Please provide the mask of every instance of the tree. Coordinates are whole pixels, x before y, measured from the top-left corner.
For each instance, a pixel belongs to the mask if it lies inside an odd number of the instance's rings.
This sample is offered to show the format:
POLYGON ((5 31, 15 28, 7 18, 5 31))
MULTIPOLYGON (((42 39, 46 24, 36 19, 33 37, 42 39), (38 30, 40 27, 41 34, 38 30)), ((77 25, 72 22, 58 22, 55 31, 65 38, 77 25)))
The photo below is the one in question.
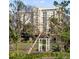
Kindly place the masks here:
POLYGON ((17 47, 18 43, 18 40, 20 40, 21 34, 20 35, 21 31, 21 22, 20 17, 21 19, 19 12, 23 9, 25 8, 25 4, 21 1, 19 0, 16 0, 12 1, 9 5, 9 10, 10 8, 9 12, 9 16, 10 14, 9 19, 9 29, 10 37, 9 35, 10 38, 13 42, 14 43, 16 44, 16 54, 18 54, 18 45, 17 47))
POLYGON ((61 9, 62 13, 64 12, 64 14, 70 14, 70 10, 68 9, 71 9, 66 7, 70 4, 70 0, 67 1, 65 0, 63 1, 60 3, 59 3, 56 1, 54 1, 54 6, 59 7, 57 8, 61 9))
POLYGON ((21 20, 20 19, 21 17, 19 12, 23 9, 25 8, 25 6, 23 2, 19 0, 14 0, 12 4, 12 1, 10 4, 10 9, 13 9, 11 10, 14 17, 13 18, 15 19, 11 19, 16 21, 14 21, 16 25, 15 29, 18 33, 20 36, 21 29, 20 31, 21 25, 21 20))
MULTIPOLYGON (((68 14, 69 11, 66 7, 69 5, 70 1, 63 1, 60 3, 59 3, 56 1, 54 1, 54 5, 57 7, 56 10, 58 17, 58 18, 54 16, 50 18, 50 24, 51 30, 50 28, 51 34, 53 34, 57 35, 57 40, 58 38, 57 42, 58 41, 57 43, 59 43, 60 49, 62 51, 64 51, 64 47, 65 43, 67 43, 69 41, 69 37, 70 29, 69 24, 65 23, 67 22, 63 20, 65 20, 65 16, 67 16, 68 15, 69 17, 69 12, 68 14)), ((66 17, 66 19, 67 19, 67 18, 66 17)))

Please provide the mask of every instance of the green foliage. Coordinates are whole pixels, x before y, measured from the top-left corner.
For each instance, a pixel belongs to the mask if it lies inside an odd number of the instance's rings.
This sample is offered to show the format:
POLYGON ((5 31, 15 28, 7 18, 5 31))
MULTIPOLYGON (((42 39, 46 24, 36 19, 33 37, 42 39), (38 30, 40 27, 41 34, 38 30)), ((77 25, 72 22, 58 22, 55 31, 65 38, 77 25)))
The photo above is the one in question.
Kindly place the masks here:
POLYGON ((59 34, 61 35, 61 36, 65 38, 69 39, 70 35, 70 32, 63 32, 59 34))
POLYGON ((70 48, 66 49, 67 50, 65 51, 70 53, 70 48))
POLYGON ((54 4, 55 6, 59 5, 64 7, 69 6, 67 5, 71 2, 69 1, 63 1, 60 3, 59 3, 56 1, 54 1, 54 4))
POLYGON ((57 43, 53 43, 55 44, 52 44, 52 52, 56 52, 59 51, 59 45, 57 43))
MULTIPOLYGON (((54 34, 57 35, 56 38, 58 39, 56 40, 57 41, 56 44, 55 44, 52 46, 52 49, 53 51, 56 51, 57 49, 60 49, 60 52, 62 50, 64 51, 65 48, 64 47, 65 45, 69 45, 70 44, 69 41, 70 41, 70 27, 69 24, 66 23, 67 21, 63 21, 67 19, 64 17, 67 16, 68 13, 69 11, 68 8, 66 8, 69 5, 70 1, 63 1, 59 3, 60 2, 54 1, 54 5, 55 5, 55 7, 59 7, 56 9, 58 14, 58 17, 53 16, 50 18, 50 34, 54 34), (58 43, 58 42, 60 42, 58 43), (61 47, 61 46, 63 46, 61 47), (63 44, 63 45, 62 44, 63 44)), ((68 50, 69 51, 69 47, 68 46, 66 46, 67 49, 65 51, 67 51, 68 50)), ((61 57, 60 59, 62 59, 61 57)))
POLYGON ((65 1, 61 2, 61 5, 64 7, 69 6, 67 5, 71 2, 69 1, 65 1))
POLYGON ((24 3, 21 1, 15 1, 16 5, 17 5, 17 9, 18 11, 24 8, 25 7, 26 7, 24 3))
POLYGON ((54 1, 54 4, 55 6, 59 4, 58 3, 57 1, 54 1))
POLYGON ((57 21, 58 19, 53 17, 53 18, 50 19, 50 22, 53 22, 54 24, 58 24, 57 21))
POLYGON ((21 36, 20 32, 21 34, 22 24, 22 23, 20 19, 21 16, 20 15, 19 11, 24 10, 25 10, 26 6, 21 0, 15 0, 11 2, 10 2, 9 6, 10 8, 9 12, 10 10, 9 15, 10 15, 9 18, 9 26, 10 32, 9 30, 10 35, 9 38, 10 36, 10 40, 12 40, 15 44, 21 36))
POLYGON ((64 10, 66 14, 70 14, 69 8, 65 8, 70 4, 70 0, 66 1, 63 1, 59 3, 60 2, 54 1, 54 5, 57 7, 58 7, 62 6, 61 7, 62 12, 64 10))
POLYGON ((25 26, 26 28, 25 32, 29 34, 29 35, 33 35, 33 25, 29 23, 25 26))
POLYGON ((15 44, 18 40, 19 36, 17 32, 10 28, 10 37, 15 44))
POLYGON ((24 9, 25 5, 21 0, 15 0, 9 4, 9 7, 14 8, 12 9, 14 12, 19 11, 23 9, 24 9))
POLYGON ((59 52, 51 52, 47 53, 49 52, 45 53, 33 54, 28 54, 18 53, 17 57, 15 53, 16 52, 12 52, 12 54, 11 52, 9 58, 12 59, 35 59, 39 58, 40 59, 44 57, 50 57, 58 59, 64 59, 65 56, 67 58, 65 59, 69 59, 70 56, 69 53, 61 52, 63 53, 59 52))

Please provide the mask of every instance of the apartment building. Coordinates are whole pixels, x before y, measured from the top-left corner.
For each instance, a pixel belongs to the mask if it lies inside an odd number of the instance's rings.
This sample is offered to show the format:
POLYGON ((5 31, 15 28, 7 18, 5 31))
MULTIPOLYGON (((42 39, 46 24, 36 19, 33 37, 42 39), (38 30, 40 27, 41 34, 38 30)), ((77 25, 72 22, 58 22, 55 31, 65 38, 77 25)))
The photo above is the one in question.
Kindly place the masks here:
MULTIPOLYGON (((23 13, 25 13, 25 20, 28 20, 25 22, 26 24, 30 22, 32 25, 33 23, 34 28, 32 29, 34 29, 34 33, 44 33, 42 32, 48 33, 49 31, 49 27, 50 29, 49 24, 50 24, 49 20, 51 16, 54 17, 59 17, 59 16, 56 9, 52 9, 48 8, 49 9, 45 8, 32 8, 31 11, 28 12, 28 11, 25 12, 24 10, 23 13)), ((21 19, 23 19, 23 14, 22 17, 21 19)))
POLYGON ((43 33, 42 32, 48 33, 49 31, 49 20, 52 15, 53 17, 53 15, 57 17, 57 14, 55 9, 50 9, 42 8, 38 8, 38 13, 37 17, 38 15, 37 23, 38 21, 38 26, 37 26, 39 30, 39 32, 43 33))

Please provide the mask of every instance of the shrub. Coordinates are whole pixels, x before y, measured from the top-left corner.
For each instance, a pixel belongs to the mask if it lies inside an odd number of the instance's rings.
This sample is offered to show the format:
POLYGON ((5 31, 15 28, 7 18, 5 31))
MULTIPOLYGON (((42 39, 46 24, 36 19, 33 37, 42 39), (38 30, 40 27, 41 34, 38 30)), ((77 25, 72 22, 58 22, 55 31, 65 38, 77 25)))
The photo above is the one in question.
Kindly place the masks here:
POLYGON ((39 58, 40 59, 44 57, 56 57, 58 59, 64 59, 62 58, 67 57, 67 59, 69 59, 69 55, 70 57, 69 53, 61 52, 52 52, 42 53, 34 54, 30 54, 18 53, 18 54, 17 56, 15 52, 11 52, 9 58, 12 59, 35 59, 39 58))

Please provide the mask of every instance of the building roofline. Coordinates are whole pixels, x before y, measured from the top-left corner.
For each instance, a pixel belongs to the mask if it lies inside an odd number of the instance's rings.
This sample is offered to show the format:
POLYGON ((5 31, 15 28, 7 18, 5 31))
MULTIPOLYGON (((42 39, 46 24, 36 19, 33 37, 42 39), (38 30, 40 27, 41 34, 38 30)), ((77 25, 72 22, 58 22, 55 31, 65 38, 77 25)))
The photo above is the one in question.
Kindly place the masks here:
POLYGON ((52 10, 56 10, 56 8, 38 8, 38 9, 43 11, 46 10, 47 11, 52 10))

